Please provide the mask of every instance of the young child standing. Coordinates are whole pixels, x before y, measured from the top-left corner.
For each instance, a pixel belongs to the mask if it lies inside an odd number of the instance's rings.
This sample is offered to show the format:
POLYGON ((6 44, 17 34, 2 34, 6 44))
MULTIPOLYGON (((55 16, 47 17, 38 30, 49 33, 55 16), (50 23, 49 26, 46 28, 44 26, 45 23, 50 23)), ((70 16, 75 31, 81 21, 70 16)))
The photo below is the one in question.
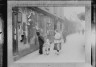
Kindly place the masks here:
POLYGON ((43 50, 45 55, 49 55, 50 49, 50 43, 49 39, 46 39, 45 43, 43 47, 43 50))

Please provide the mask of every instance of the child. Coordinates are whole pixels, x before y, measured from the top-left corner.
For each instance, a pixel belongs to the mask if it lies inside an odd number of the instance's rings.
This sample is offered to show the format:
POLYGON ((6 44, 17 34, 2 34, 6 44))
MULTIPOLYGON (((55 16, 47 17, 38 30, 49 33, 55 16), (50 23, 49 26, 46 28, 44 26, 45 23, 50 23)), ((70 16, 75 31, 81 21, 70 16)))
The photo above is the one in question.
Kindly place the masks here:
POLYGON ((43 47, 44 54, 49 55, 50 47, 50 43, 49 39, 46 39, 46 41, 43 47))

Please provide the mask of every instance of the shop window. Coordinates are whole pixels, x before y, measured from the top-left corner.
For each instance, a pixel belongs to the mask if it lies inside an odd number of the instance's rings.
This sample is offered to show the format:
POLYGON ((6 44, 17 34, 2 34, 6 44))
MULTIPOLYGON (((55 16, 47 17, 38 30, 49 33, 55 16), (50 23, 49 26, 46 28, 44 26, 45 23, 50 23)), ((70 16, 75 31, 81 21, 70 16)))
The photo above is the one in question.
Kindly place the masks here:
POLYGON ((18 25, 19 29, 20 29, 22 21, 22 13, 20 12, 18 12, 18 23, 19 27, 18 25))
POLYGON ((18 12, 18 23, 22 23, 22 13, 20 12, 18 12))

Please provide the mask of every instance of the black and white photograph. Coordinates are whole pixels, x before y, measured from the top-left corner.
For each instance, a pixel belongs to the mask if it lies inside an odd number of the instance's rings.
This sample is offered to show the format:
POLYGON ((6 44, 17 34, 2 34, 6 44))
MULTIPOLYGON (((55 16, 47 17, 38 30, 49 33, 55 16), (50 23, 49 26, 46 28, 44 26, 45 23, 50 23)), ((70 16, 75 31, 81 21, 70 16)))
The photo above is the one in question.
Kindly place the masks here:
POLYGON ((92 41, 95 42, 95 39, 93 39, 94 35, 90 39, 91 33, 91 10, 91 2, 89 1, 83 1, 79 2, 71 1, 73 2, 65 1, 8 1, 8 17, 7 15, 8 23, 8 47, 8 67, 31 67, 46 67, 44 66, 53 67, 92 67, 91 61, 93 56, 90 55, 92 55, 91 53, 93 48, 91 48, 92 44, 92 41))

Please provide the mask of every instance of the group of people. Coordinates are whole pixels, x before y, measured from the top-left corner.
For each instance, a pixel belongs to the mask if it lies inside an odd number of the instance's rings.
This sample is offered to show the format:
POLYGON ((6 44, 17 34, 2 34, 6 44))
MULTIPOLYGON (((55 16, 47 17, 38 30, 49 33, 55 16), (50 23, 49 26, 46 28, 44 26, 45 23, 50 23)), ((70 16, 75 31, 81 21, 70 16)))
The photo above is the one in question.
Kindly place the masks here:
POLYGON ((39 47, 39 54, 42 55, 42 54, 49 55, 50 53, 50 52, 52 45, 54 46, 53 49, 54 50, 56 55, 59 55, 62 45, 62 44, 64 40, 62 34, 62 32, 59 32, 57 29, 55 32, 54 41, 52 42, 49 40, 47 36, 43 37, 38 30, 36 33, 38 37, 39 47))

